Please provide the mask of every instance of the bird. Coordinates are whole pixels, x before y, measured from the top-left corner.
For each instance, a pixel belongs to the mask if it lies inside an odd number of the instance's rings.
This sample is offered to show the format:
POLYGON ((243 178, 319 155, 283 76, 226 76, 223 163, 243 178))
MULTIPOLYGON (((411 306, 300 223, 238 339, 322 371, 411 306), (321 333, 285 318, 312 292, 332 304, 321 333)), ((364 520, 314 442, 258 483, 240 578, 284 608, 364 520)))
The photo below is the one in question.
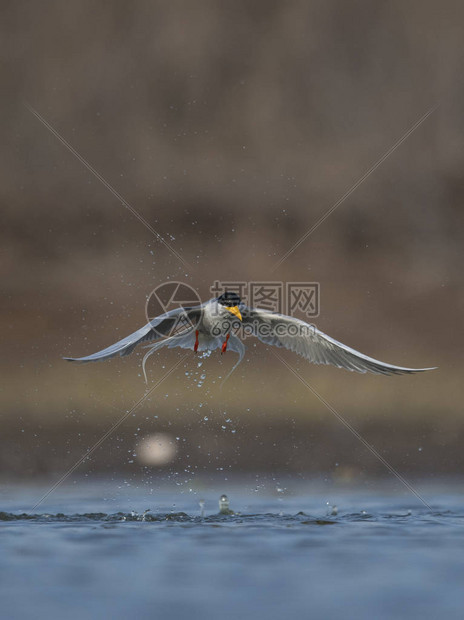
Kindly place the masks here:
POLYGON ((148 357, 163 347, 191 349, 196 353, 200 351, 212 351, 220 348, 223 355, 228 349, 238 354, 239 359, 226 378, 227 379, 242 361, 245 353, 245 346, 237 334, 241 329, 244 336, 255 336, 265 344, 289 350, 315 364, 329 365, 360 373, 370 373, 384 375, 397 375, 418 373, 436 369, 436 367, 424 368, 409 368, 388 364, 368 356, 330 337, 312 325, 298 318, 262 309, 248 307, 235 292, 227 291, 218 297, 196 306, 188 307, 180 307, 162 314, 152 319, 144 326, 132 334, 102 350, 87 356, 78 358, 62 358, 68 361, 82 363, 106 360, 118 356, 127 356, 140 344, 150 342, 142 363, 145 381, 147 381, 145 366, 148 357))

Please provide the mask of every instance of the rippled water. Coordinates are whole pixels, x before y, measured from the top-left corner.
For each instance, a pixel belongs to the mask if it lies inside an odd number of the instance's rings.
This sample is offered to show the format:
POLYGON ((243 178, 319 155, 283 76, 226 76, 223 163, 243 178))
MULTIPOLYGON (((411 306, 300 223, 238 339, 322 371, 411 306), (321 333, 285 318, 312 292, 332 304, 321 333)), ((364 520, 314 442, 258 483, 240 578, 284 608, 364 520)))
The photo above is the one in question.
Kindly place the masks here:
POLYGON ((464 509, 459 485, 426 489, 432 513, 400 489, 376 488, 343 490, 300 484, 284 491, 266 488, 257 491, 246 484, 211 484, 191 493, 165 488, 161 491, 102 483, 94 485, 84 482, 67 489, 60 489, 33 514, 27 512, 41 494, 41 489, 6 488, 0 494, 0 558, 2 618, 126 618, 134 614, 139 618, 255 618, 317 617, 324 618, 463 618, 464 609, 464 509), (234 515, 218 514, 218 498, 226 490, 234 515), (204 497, 204 516, 199 502, 204 497))

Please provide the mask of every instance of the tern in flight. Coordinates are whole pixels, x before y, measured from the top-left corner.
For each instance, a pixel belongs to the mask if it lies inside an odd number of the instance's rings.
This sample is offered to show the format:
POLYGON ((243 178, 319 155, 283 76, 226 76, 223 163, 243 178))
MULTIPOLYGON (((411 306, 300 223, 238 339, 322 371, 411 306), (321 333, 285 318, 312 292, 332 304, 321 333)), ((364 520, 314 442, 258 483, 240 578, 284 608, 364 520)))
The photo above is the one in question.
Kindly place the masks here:
POLYGON ((79 358, 63 358, 69 361, 84 363, 109 359, 113 357, 129 355, 139 344, 154 341, 147 347, 149 350, 142 361, 145 378, 145 362, 152 353, 164 347, 190 349, 194 351, 211 351, 220 348, 223 354, 229 349, 239 354, 239 359, 231 372, 238 366, 244 357, 245 346, 237 335, 240 327, 245 334, 255 336, 265 344, 288 349, 315 364, 328 364, 351 371, 388 375, 395 374, 408 374, 430 370, 435 368, 408 368, 385 363, 363 354, 339 342, 307 323, 297 318, 261 309, 248 308, 235 293, 227 292, 200 305, 186 308, 180 307, 152 319, 143 327, 125 338, 106 348, 91 355, 79 358))

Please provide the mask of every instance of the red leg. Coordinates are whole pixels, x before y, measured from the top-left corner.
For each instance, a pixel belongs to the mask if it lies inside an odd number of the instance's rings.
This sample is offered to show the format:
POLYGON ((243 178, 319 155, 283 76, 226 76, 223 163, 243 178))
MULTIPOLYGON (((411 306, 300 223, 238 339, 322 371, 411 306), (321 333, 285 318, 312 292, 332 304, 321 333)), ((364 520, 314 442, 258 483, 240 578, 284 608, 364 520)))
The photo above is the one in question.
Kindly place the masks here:
POLYGON ((223 344, 222 346, 222 350, 221 354, 225 353, 227 349, 227 343, 229 339, 230 335, 231 334, 227 334, 226 339, 223 344))
POLYGON ((195 338, 194 351, 196 354, 198 349, 199 343, 199 332, 197 329, 195 332, 195 338))

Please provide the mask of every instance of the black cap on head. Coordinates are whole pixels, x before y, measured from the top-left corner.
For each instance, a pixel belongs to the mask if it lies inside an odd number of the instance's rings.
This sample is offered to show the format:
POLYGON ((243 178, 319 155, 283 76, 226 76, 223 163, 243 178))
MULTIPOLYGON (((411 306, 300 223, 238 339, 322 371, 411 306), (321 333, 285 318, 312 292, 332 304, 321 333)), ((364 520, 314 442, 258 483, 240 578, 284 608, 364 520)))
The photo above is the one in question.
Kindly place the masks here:
POLYGON ((226 291, 225 293, 218 297, 218 301, 221 305, 225 306, 230 307, 238 306, 241 302, 241 300, 239 296, 235 293, 226 291))

